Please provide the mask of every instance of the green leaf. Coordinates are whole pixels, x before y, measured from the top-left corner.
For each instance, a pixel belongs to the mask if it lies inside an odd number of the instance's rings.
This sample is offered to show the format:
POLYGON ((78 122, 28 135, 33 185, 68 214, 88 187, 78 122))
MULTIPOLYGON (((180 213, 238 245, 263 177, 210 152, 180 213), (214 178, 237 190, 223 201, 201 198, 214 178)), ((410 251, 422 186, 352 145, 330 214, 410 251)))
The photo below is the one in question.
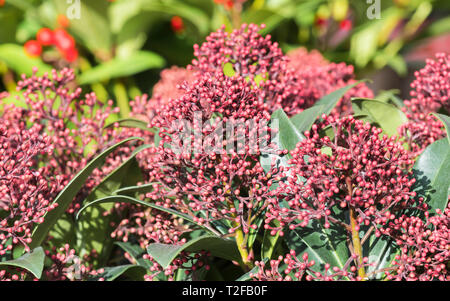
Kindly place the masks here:
MULTIPOLYGON (((376 237, 373 231, 367 242, 363 246, 363 256, 368 258, 371 265, 366 268, 366 274, 389 267, 396 254, 397 248, 393 243, 391 239, 385 236, 376 237)), ((379 279, 384 275, 381 273, 377 274, 370 275, 370 279, 379 279)), ((362 236, 365 232, 362 230, 360 230, 362 236)))
POLYGON ((138 245, 134 245, 129 242, 124 242, 119 241, 114 243, 116 245, 117 245, 130 255, 131 257, 137 261, 141 255, 146 251, 143 249, 138 245))
POLYGON ((329 229, 324 228, 322 222, 313 219, 306 228, 299 227, 294 230, 289 230, 287 233, 286 242, 289 249, 295 250, 297 255, 300 256, 305 252, 307 252, 309 256, 309 260, 315 260, 316 264, 311 268, 315 271, 319 271, 323 270, 325 264, 328 263, 332 266, 343 268, 348 258, 348 250, 346 244, 347 232, 340 226, 332 224, 329 229))
POLYGON ((208 251, 214 256, 232 261, 240 261, 240 255, 235 242, 231 240, 224 239, 214 236, 206 235, 188 242, 183 245, 174 245, 155 243, 151 244, 147 247, 147 251, 165 270, 169 265, 182 251, 191 252, 198 252, 203 250, 208 251))
POLYGON ((450 118, 449 116, 437 113, 433 113, 444 125, 446 130, 447 138, 450 144, 450 118))
POLYGON ((143 249, 138 245, 132 244, 129 242, 115 242, 116 246, 117 245, 130 255, 135 261, 138 265, 142 266, 148 269, 151 268, 151 264, 148 260, 144 260, 142 257, 143 253, 145 253, 145 250, 143 249))
MULTIPOLYGON (((82 218, 77 221, 77 250, 81 257, 95 249, 99 255, 100 265, 104 264, 102 259, 106 259, 111 251, 112 241, 105 243, 105 236, 108 236, 112 229, 111 223, 112 219, 111 215, 105 216, 103 213, 113 208, 113 204, 103 204, 87 208, 82 218)), ((138 163, 135 157, 141 151, 150 147, 150 145, 143 145, 136 148, 130 157, 102 180, 100 184, 96 186, 83 203, 88 203, 103 197, 112 195, 114 191, 125 185, 132 185, 137 183, 142 180, 142 174, 138 163)))
POLYGON ((34 248, 41 245, 50 230, 64 213, 72 201, 94 169, 101 166, 104 162, 107 156, 119 147, 130 141, 139 139, 142 140, 141 138, 131 137, 120 142, 108 148, 87 164, 85 168, 78 173, 58 195, 53 202, 53 204, 59 204, 56 208, 48 212, 44 217, 44 222, 36 227, 32 235, 32 241, 30 244, 30 248, 34 248))
POLYGON ((127 272, 128 272, 133 269, 138 269, 142 271, 143 272, 145 272, 145 267, 139 265, 129 264, 128 265, 124 265, 112 267, 107 267, 103 268, 104 272, 93 277, 88 280, 99 280, 97 279, 102 278, 106 281, 113 281, 120 276, 127 272))
POLYGON ((235 75, 236 73, 236 72, 233 67, 233 64, 231 62, 227 62, 229 63, 224 64, 223 68, 223 72, 225 76, 231 77, 235 75))
POLYGON ((186 214, 180 212, 173 209, 167 208, 131 197, 122 195, 118 195, 114 196, 110 196, 99 199, 88 203, 77 212, 77 220, 85 210, 91 206, 98 204, 111 203, 115 203, 119 202, 124 203, 130 203, 140 205, 153 208, 179 217, 198 226, 203 228, 216 235, 221 235, 217 231, 205 225, 199 225, 194 221, 192 217, 186 214))
POLYGON ((282 109, 279 109, 273 113, 271 117, 271 124, 273 124, 273 121, 278 121, 279 131, 279 145, 282 150, 293 150, 299 141, 305 139, 305 137, 292 122, 285 113, 282 109))
POLYGON ((137 51, 129 57, 125 58, 115 58, 107 62, 101 64, 82 73, 79 77, 79 84, 89 84, 119 77, 125 77, 153 68, 161 68, 164 64, 164 59, 157 54, 149 51, 137 51))
POLYGON ((124 187, 113 192, 112 194, 114 195, 118 195, 133 196, 136 194, 140 194, 152 191, 155 184, 158 184, 155 182, 156 183, 151 182, 153 183, 149 183, 141 185, 124 187))
POLYGON ((314 106, 324 106, 323 111, 318 114, 317 117, 320 117, 320 115, 324 114, 328 115, 333 109, 337 104, 342 97, 350 90, 362 82, 366 80, 362 80, 346 86, 338 89, 322 97, 314 106))
POLYGON ((315 121, 322 116, 322 114, 328 115, 334 108, 342 97, 350 90, 359 84, 364 81, 358 81, 358 82, 351 84, 336 90, 324 96, 313 106, 296 115, 292 116, 290 119, 297 129, 299 131, 302 133, 310 130, 315 121))
POLYGON ((50 230, 48 234, 52 239, 48 241, 50 247, 54 246, 58 248, 63 245, 67 243, 71 246, 76 246, 77 240, 76 234, 77 236, 75 221, 73 215, 66 212, 64 212, 50 230))
MULTIPOLYGON (((272 143, 276 144, 278 150, 290 150, 294 149, 297 143, 305 138, 303 134, 299 131, 291 121, 286 114, 282 109, 279 109, 273 113, 271 117, 271 129, 277 130, 276 134, 272 141, 272 143)), ((288 166, 287 162, 290 157, 289 153, 285 156, 278 156, 278 155, 269 153, 265 154, 263 153, 260 158, 261 165, 266 172, 268 172, 275 161, 275 166, 288 166)))
MULTIPOLYGON (((274 235, 269 234, 273 230, 267 229, 264 231, 264 235, 261 250, 261 258, 272 258, 272 256, 278 241, 280 231, 276 231, 278 232, 274 235)), ((276 226, 274 227, 278 227, 280 226, 280 222, 276 219, 271 222, 276 226)))
POLYGON ((262 224, 263 224, 264 218, 264 217, 261 213, 260 215, 256 217, 253 223, 254 224, 258 227, 255 229, 251 228, 249 229, 248 238, 247 243, 248 241, 248 248, 252 248, 253 245, 257 237, 262 224))
POLYGON ((45 254, 42 248, 43 247, 39 247, 35 249, 30 253, 27 253, 17 259, 8 261, 0 262, 0 266, 13 266, 25 269, 32 273, 36 278, 40 279, 41 277, 44 265, 45 254))
POLYGON ((290 118, 291 122, 295 125, 297 129, 301 132, 309 131, 316 120, 316 119, 320 117, 324 110, 325 106, 321 105, 315 105, 294 116, 290 118))
POLYGON ((407 122, 408 120, 405 114, 399 109, 393 105, 376 100, 370 99, 356 98, 358 99, 352 99, 352 106, 355 113, 361 115, 366 115, 378 125, 389 136, 398 135, 397 131, 398 127, 407 122))
POLYGON ((25 54, 23 46, 15 44, 4 44, 0 46, 0 61, 2 61, 10 68, 19 74, 25 74, 30 77, 32 74, 33 67, 38 67, 38 75, 41 75, 46 72, 50 72, 52 68, 48 65, 44 63, 40 58, 31 58, 25 54))
POLYGON ((154 132, 154 134, 157 130, 155 128, 151 128, 147 127, 148 123, 144 121, 138 119, 130 118, 125 118, 113 122, 105 126, 105 128, 108 128, 113 127, 117 123, 119 127, 134 128, 138 128, 147 131, 154 132))
POLYGON ((446 208, 448 201, 448 197, 450 194, 450 149, 449 140, 445 138, 437 141, 427 147, 417 160, 413 168, 413 175, 416 180, 414 187, 414 191, 418 192, 419 196, 423 196, 427 199, 427 203, 431 211, 434 212, 438 209, 444 210, 446 208))

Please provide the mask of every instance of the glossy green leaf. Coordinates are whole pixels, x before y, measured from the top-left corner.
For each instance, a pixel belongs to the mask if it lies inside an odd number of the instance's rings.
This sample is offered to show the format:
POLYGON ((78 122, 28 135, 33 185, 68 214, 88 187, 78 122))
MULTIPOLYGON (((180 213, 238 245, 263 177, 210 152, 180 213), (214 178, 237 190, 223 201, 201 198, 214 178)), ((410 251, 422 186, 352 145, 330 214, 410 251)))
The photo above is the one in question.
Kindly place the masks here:
POLYGON ((44 222, 38 225, 33 232, 32 237, 32 241, 30 244, 30 248, 34 248, 42 244, 48 233, 69 206, 78 192, 82 187, 95 168, 100 167, 104 162, 107 156, 119 147, 133 140, 142 139, 135 137, 131 137, 120 142, 110 147, 104 151, 87 164, 86 167, 77 174, 58 195, 53 202, 53 204, 59 204, 56 208, 48 212, 44 217, 44 222))
POLYGON ((304 131, 309 131, 316 120, 323 114, 324 106, 322 105, 315 105, 294 116, 290 118, 291 121, 301 133, 306 132, 304 131))
POLYGON ((271 126, 274 120, 278 120, 279 132, 278 134, 279 138, 279 145, 282 150, 293 150, 299 141, 305 139, 305 137, 297 128, 291 121, 282 109, 279 109, 272 114, 271 119, 271 126))
POLYGON ((135 263, 148 269, 151 268, 151 262, 142 258, 142 256, 145 252, 145 250, 140 247, 140 246, 136 244, 132 244, 129 242, 115 242, 115 245, 117 245, 121 248, 126 252, 134 259, 135 263))
MULTIPOLYGON (((305 138, 303 134, 298 130, 285 113, 282 109, 279 109, 273 113, 271 117, 271 124, 270 122, 271 129, 277 130, 275 137, 273 137, 272 142, 276 144, 278 150, 290 150, 294 149, 297 143, 305 138)), ((277 166, 288 166, 287 162, 290 155, 283 156, 279 156, 275 154, 270 153, 266 153, 261 155, 260 161, 262 166, 267 173, 274 164, 277 166)))
MULTIPOLYGON (((100 265, 104 264, 102 259, 107 257, 112 248, 112 241, 105 241, 105 236, 108 236, 112 230, 111 222, 112 216, 104 216, 104 212, 112 209, 113 205, 113 203, 101 204, 87 208, 82 218, 77 221, 77 250, 81 257, 95 249, 99 255, 100 265)), ((104 178, 100 184, 95 187, 85 200, 84 203, 88 203, 100 198, 112 195, 114 191, 125 185, 132 185, 137 183, 143 179, 139 165, 135 158, 139 152, 150 147, 150 145, 143 145, 136 148, 130 157, 104 178)))
MULTIPOLYGON (((277 244, 278 240, 280 236, 280 231, 276 231, 278 232, 274 235, 270 235, 272 230, 268 229, 267 228, 264 232, 263 240, 261 248, 261 258, 272 258, 273 253, 277 244)), ((276 219, 271 222, 276 226, 274 227, 278 227, 280 226, 280 222, 276 219)))
POLYGON ((240 261, 240 255, 235 242, 232 240, 223 239, 215 236, 206 235, 188 242, 182 245, 175 245, 155 243, 151 244, 147 247, 147 251, 165 270, 169 265, 182 251, 191 252, 198 252, 203 250, 208 251, 214 256, 232 261, 240 261))
POLYGON ((113 192, 113 195, 118 195, 133 196, 136 194, 140 194, 152 191, 155 184, 158 184, 156 183, 149 183, 141 185, 124 187, 113 192))
POLYGON ((28 76, 32 76, 33 67, 38 67, 38 75, 41 75, 46 72, 50 72, 52 68, 48 65, 43 62, 40 58, 31 58, 25 54, 23 46, 14 44, 2 44, 0 47, 0 61, 4 62, 8 67, 14 71, 19 74, 25 74, 28 76))
MULTIPOLYGON (((380 279, 383 275, 382 273, 374 274, 370 273, 389 267, 396 254, 397 248, 395 244, 389 238, 384 236, 376 237, 373 231, 372 234, 368 240, 363 246, 363 256, 368 258, 371 265, 366 268, 366 274, 370 274, 369 279, 380 279)), ((364 231, 359 231, 363 234, 364 234, 364 231)))
POLYGON ((144 121, 138 119, 132 118, 123 118, 125 119, 120 119, 109 124, 105 126, 105 128, 114 127, 117 123, 119 127, 134 128, 138 128, 147 131, 154 132, 158 131, 154 128, 151 128, 147 127, 148 123, 144 121))
POLYGON ((112 267, 107 267, 103 268, 104 272, 92 277, 88 280, 97 280, 101 278, 105 281, 113 281, 117 278, 130 271, 131 270, 137 269, 141 271, 143 273, 145 273, 145 269, 143 266, 131 264, 127 264, 129 265, 124 265, 112 267))
POLYGON ((441 209, 442 211, 446 208, 448 201, 448 197, 450 194, 450 150, 449 139, 443 138, 428 146, 418 158, 413 168, 413 175, 416 180, 414 189, 420 196, 424 196, 431 211, 433 212, 437 209, 441 209))
POLYGON ((82 73, 78 78, 80 84, 89 84, 107 80, 113 78, 130 76, 149 69, 162 67, 164 64, 164 59, 157 54, 149 51, 138 51, 129 57, 125 58, 116 58, 97 66, 82 73))
POLYGON ((352 100, 352 106, 355 114, 366 115, 378 125, 389 136, 398 135, 397 128, 408 121, 408 120, 405 114, 399 109, 393 105, 383 102, 377 100, 369 99, 365 99, 360 98, 352 100))
POLYGON ((258 215, 252 223, 258 227, 255 229, 251 228, 249 229, 248 238, 247 242, 248 248, 252 248, 253 245, 257 237, 262 224, 263 224, 264 218, 264 217, 261 213, 259 216, 258 215))
POLYGON ((443 123, 446 130, 447 138, 450 144, 450 118, 449 116, 437 113, 433 113, 433 115, 434 115, 441 120, 442 124, 443 123))
POLYGON ((309 131, 316 120, 321 117, 322 113, 328 115, 334 108, 342 97, 350 90, 363 81, 359 81, 336 90, 328 94, 323 97, 313 106, 296 115, 292 116, 290 119, 297 129, 302 133, 306 131, 309 131))
POLYGON ((341 226, 332 225, 328 230, 324 228, 321 222, 314 220, 305 228, 299 227, 294 230, 288 230, 285 237, 288 248, 295 250, 297 255, 300 256, 307 251, 310 260, 315 260, 316 264, 311 268, 315 271, 319 271, 323 270, 325 264, 328 263, 332 266, 343 268, 349 257, 348 250, 346 243, 347 233, 341 226))
POLYGON ((42 247, 35 248, 31 253, 27 253, 16 259, 2 262, 0 262, 0 266, 12 266, 22 268, 27 270, 33 274, 36 278, 40 279, 41 277, 44 265, 45 254, 42 248, 42 247))
POLYGON ((334 108, 342 97, 350 90, 362 82, 364 82, 364 80, 362 80, 346 86, 338 89, 322 97, 314 106, 324 106, 322 111, 316 116, 319 117, 323 114, 324 114, 328 115, 334 108))

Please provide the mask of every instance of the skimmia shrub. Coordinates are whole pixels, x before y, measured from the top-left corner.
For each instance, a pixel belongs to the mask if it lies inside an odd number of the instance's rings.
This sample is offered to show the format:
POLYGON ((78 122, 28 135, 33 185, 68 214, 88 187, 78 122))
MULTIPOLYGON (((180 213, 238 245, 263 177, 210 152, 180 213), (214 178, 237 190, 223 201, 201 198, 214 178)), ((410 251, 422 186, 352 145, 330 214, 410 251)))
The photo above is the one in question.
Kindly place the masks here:
POLYGON ((2 108, 1 123, 0 280, 46 279, 51 280, 251 280, 255 281, 406 280, 449 280, 449 182, 450 174, 448 98, 448 55, 439 54, 417 73, 410 99, 403 108, 374 98, 373 92, 363 83, 355 79, 352 66, 329 62, 318 52, 300 48, 285 55, 277 43, 259 33, 261 28, 251 23, 229 33, 222 28, 208 36, 203 44, 194 46, 194 59, 190 65, 163 70, 151 96, 141 95, 130 102, 131 112, 128 118, 119 119, 112 101, 103 104, 93 93, 83 95, 72 70, 66 69, 39 76, 23 77, 18 84, 18 96, 0 93, 2 108))

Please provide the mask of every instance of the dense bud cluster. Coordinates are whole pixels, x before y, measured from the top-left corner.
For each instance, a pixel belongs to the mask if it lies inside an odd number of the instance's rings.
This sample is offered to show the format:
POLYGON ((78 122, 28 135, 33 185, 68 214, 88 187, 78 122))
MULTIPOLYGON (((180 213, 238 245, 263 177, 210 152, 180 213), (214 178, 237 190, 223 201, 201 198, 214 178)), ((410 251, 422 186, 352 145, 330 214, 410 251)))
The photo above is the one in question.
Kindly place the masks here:
POLYGON ((277 197, 272 200, 266 219, 267 229, 270 221, 277 218, 282 227, 289 224, 289 229, 294 229, 299 226, 306 227, 311 219, 324 219, 324 227, 329 227, 331 222, 335 221, 331 211, 336 208, 345 209, 354 208, 358 214, 358 223, 368 225, 372 223, 376 225, 385 224, 393 217, 392 211, 404 208, 412 204, 415 193, 410 189, 416 180, 408 178, 410 174, 406 169, 411 163, 407 153, 395 139, 386 136, 380 137, 381 129, 372 126, 350 116, 338 119, 328 116, 323 116, 325 122, 318 126, 314 124, 312 133, 304 133, 308 138, 298 143, 295 149, 291 152, 292 158, 289 162, 290 166, 287 171, 291 175, 285 183, 280 183, 280 187, 275 191, 277 197), (319 131, 326 127, 333 129, 335 138, 320 137, 319 131), (288 202, 288 208, 280 205, 282 199, 288 202))
MULTIPOLYGON (((327 263, 324 266, 324 271, 322 272, 314 271, 313 268, 316 264, 315 260, 309 260, 309 256, 308 253, 304 253, 301 257, 297 257, 295 251, 291 249, 290 253, 284 256, 279 256, 278 259, 270 261, 270 268, 265 268, 266 264, 263 262, 256 262, 255 264, 258 268, 257 273, 251 273, 250 276, 253 280, 260 281, 326 281, 345 280, 358 281, 362 280, 361 277, 356 275, 357 267, 353 265, 349 266, 351 261, 347 262, 344 268, 334 267, 327 263), (281 269, 282 264, 286 265, 281 269)), ((367 265, 368 258, 365 258, 363 265, 367 265)))
POLYGON ((260 139, 255 140, 254 148, 250 149, 249 145, 240 145, 240 138, 252 137, 252 132, 258 130, 257 125, 261 121, 263 125, 261 129, 270 133, 267 124, 269 118, 262 103, 246 81, 240 76, 227 77, 220 73, 212 77, 209 73, 189 86, 183 86, 187 90, 183 96, 162 107, 151 124, 160 128, 161 144, 155 149, 152 157, 146 158, 149 169, 149 182, 155 182, 154 190, 146 195, 161 205, 174 207, 185 212, 205 210, 206 217, 194 219, 201 224, 208 223, 214 220, 225 218, 243 226, 246 232, 252 225, 251 213, 260 209, 263 205, 273 180, 265 174, 259 161, 260 147, 260 139), (203 148, 214 144, 223 133, 215 131, 226 121, 242 121, 245 126, 236 128, 232 135, 221 140, 218 151, 208 152, 203 148), (172 122, 181 119, 192 123, 193 133, 186 139, 178 139, 178 128, 173 128, 172 122), (201 137, 212 137, 210 141, 204 142, 195 140, 195 132, 201 133, 201 137), (242 146, 241 151, 231 150, 227 152, 226 146, 242 146), (188 151, 175 152, 175 146, 192 148, 188 151), (255 128, 247 126, 251 119, 255 128), (172 148, 163 147, 163 143, 172 145, 172 148), (233 204, 233 199, 238 200, 239 205, 233 204), (195 117, 200 112, 199 118, 195 117), (194 151, 198 148, 199 152, 194 151))
POLYGON ((396 256, 392 264, 396 268, 393 272, 387 273, 387 279, 415 281, 429 281, 433 280, 450 281, 449 267, 450 261, 450 203, 443 213, 439 208, 433 216, 425 211, 425 220, 419 217, 403 215, 389 223, 389 227, 384 230, 384 233, 393 237, 401 249, 401 253, 396 256))
POLYGON ((427 146, 435 141, 445 137, 445 131, 441 122, 430 113, 437 112, 441 108, 449 113, 450 111, 450 56, 443 53, 436 54, 436 60, 428 59, 424 68, 415 72, 416 79, 411 83, 412 92, 410 92, 411 100, 405 100, 405 106, 403 109, 410 121, 399 128, 399 132, 404 138, 409 145, 411 149, 412 156, 416 156, 422 152, 427 146))
MULTIPOLYGON (((185 231, 190 231, 187 226, 183 224, 180 220, 175 218, 169 214, 152 209, 144 209, 140 206, 130 206, 128 209, 127 217, 121 220, 119 224, 112 233, 110 237, 120 239, 126 243, 131 237, 138 240, 141 247, 145 249, 148 244, 156 242, 167 244, 175 244, 186 241, 180 238, 185 231)), ((117 205, 122 210, 121 206, 117 205)))
MULTIPOLYGON (((149 145, 135 156, 142 176, 137 185, 146 184, 147 192, 138 192, 135 197, 182 213, 177 215, 139 205, 116 204, 100 214, 111 218, 107 223, 112 229, 111 238, 138 245, 143 250, 153 243, 182 245, 188 242, 193 230, 202 229, 227 239, 234 236, 241 256, 243 270, 258 269, 249 276, 255 280, 362 280, 370 277, 363 270, 370 265, 367 257, 363 257, 362 246, 371 234, 389 236, 401 250, 389 268, 381 271, 390 280, 448 280, 450 206, 434 215, 429 214, 422 198, 417 199, 411 169, 414 157, 429 144, 445 135, 442 124, 428 113, 449 108, 449 57, 442 54, 416 74, 411 100, 405 102, 405 112, 410 121, 398 130, 412 148, 408 152, 396 138, 383 135, 382 130, 352 116, 350 97, 373 98, 373 92, 362 82, 347 92, 328 117, 324 114, 292 151, 279 149, 274 138, 278 130, 270 115, 280 107, 290 117, 312 106, 324 96, 340 88, 356 83, 352 65, 329 63, 319 52, 309 52, 302 48, 285 55, 269 35, 263 37, 257 32, 265 26, 245 25, 229 33, 222 28, 211 34, 201 46, 194 45, 195 58, 187 68, 174 67, 164 70, 151 98, 144 94, 130 102, 132 118, 141 120, 148 127, 131 128, 119 121, 110 124, 118 112, 111 101, 104 103, 92 93, 81 96, 82 90, 76 86, 74 71, 67 69, 37 77, 37 69, 30 78, 23 75, 17 86, 21 106, 3 104, 8 93, 0 93, 0 103, 3 110, 0 122, 0 255, 10 258, 13 246, 30 244, 32 230, 54 206, 50 204, 65 185, 99 153, 125 138, 140 136, 143 141, 123 146, 107 157, 102 167, 95 169, 75 198, 67 212, 69 217, 78 210, 94 188, 142 143, 149 145), (295 250, 266 263, 254 261, 258 257, 249 242, 249 234, 266 230, 271 236, 315 224, 322 224, 325 232, 332 226, 342 227, 348 248, 348 259, 340 268, 322 262, 319 267, 306 253, 298 257, 295 250), (286 158, 285 165, 262 164, 264 157, 286 158), (405 214, 405 209, 424 211, 425 219, 405 214), (361 241, 359 229, 364 229, 365 235, 361 241), (182 218, 182 214, 189 216, 189 224, 182 218)), ((89 257, 78 258, 70 245, 61 248, 44 246, 50 262, 43 273, 48 280, 102 279, 104 270, 95 270, 89 257)), ((210 253, 206 252, 183 252, 165 269, 148 253, 142 256, 149 269, 146 280, 175 280, 182 270, 194 281, 201 272, 209 270, 210 253)), ((25 271, 0 270, 0 281, 30 278, 25 271)), ((52 32, 44 29, 37 38, 42 45, 52 45, 52 32)), ((125 251, 117 250, 134 265, 138 260, 125 251)), ((230 1, 239 5, 244 1, 230 1)))
MULTIPOLYGON (((54 152, 39 156, 37 161, 46 163, 43 170, 44 174, 60 175, 62 182, 62 187, 96 155, 108 147, 124 138, 115 127, 105 128, 109 117, 118 112, 118 108, 112 108, 112 100, 105 104, 101 103, 93 93, 85 95, 85 99, 80 100, 81 88, 75 87, 71 90, 75 76, 72 69, 64 69, 57 73, 54 69, 51 74, 36 76, 37 69, 30 78, 23 76, 22 80, 18 82, 17 89, 20 93, 19 101, 24 103, 25 108, 12 105, 6 105, 2 118, 10 122, 12 126, 24 130, 28 128, 30 124, 34 125, 39 133, 47 135, 54 152)), ((82 200, 92 188, 99 184, 102 178, 120 164, 125 156, 131 153, 130 147, 125 147, 107 158, 107 162, 102 169, 95 170, 78 196, 78 200, 82 200)), ((71 210, 78 208, 80 204, 74 203, 71 210)))
MULTIPOLYGON (((292 105, 295 113, 314 105, 320 98, 340 88, 356 83, 353 66, 342 63, 331 63, 325 60, 318 51, 313 51, 309 53, 304 48, 300 48, 288 53, 289 61, 289 67, 294 69, 296 77, 301 78, 298 99, 297 103, 292 105)), ((333 110, 331 114, 335 116, 342 116, 352 114, 351 97, 373 98, 374 94, 364 83, 360 83, 346 93, 333 110)))
MULTIPOLYGON (((194 50, 195 60, 193 60, 191 68, 200 72, 217 72, 225 68, 230 63, 234 73, 244 77, 258 87, 259 98, 267 103, 269 112, 282 108, 289 115, 294 115, 313 105, 323 96, 335 90, 356 82, 354 78, 353 67, 342 64, 329 63, 317 52, 308 53, 302 48, 292 52, 288 56, 284 55, 276 42, 271 42, 271 35, 261 36, 257 32, 265 26, 259 27, 253 24, 245 25, 229 34, 223 28, 211 34, 201 46, 195 45, 194 50)), ((333 114, 351 114, 350 97, 357 97, 373 98, 373 93, 365 84, 361 83, 349 91, 333 112, 333 114)))
POLYGON ((59 177, 53 178, 46 178, 42 168, 34 168, 36 155, 52 153, 53 149, 49 142, 49 136, 39 134, 37 127, 33 127, 29 130, 21 130, 13 127, 11 123, 0 119, 0 213, 2 217, 0 224, 0 255, 4 255, 17 245, 23 245, 28 251, 28 245, 31 241, 31 236, 34 225, 42 223, 44 215, 55 207, 52 203, 52 199, 61 187, 59 177))
MULTIPOLYGON (((66 280, 75 281, 86 280, 92 277, 94 277, 103 272, 103 270, 94 270, 91 265, 88 264, 90 261, 89 255, 85 255, 84 258, 77 257, 75 249, 70 248, 69 244, 65 244, 64 246, 58 249, 54 247, 50 250, 45 251, 46 255, 52 262, 51 266, 44 271, 46 279, 52 281, 68 281, 66 280)), ((95 257, 96 254, 90 255, 95 257)))
POLYGON ((186 82, 193 82, 195 79, 195 74, 192 70, 188 70, 184 68, 174 66, 170 68, 163 70, 160 75, 161 78, 158 82, 153 88, 152 99, 156 101, 160 105, 168 103, 171 99, 175 99, 182 96, 184 91, 178 87, 186 82))
POLYGON ((282 52, 277 43, 271 41, 271 36, 267 35, 264 37, 258 34, 259 30, 264 28, 264 25, 259 26, 252 24, 249 25, 243 24, 240 29, 235 30, 231 33, 227 33, 223 27, 217 31, 210 34, 201 46, 194 45, 194 55, 198 58, 192 61, 192 68, 202 73, 214 73, 221 72, 227 64, 231 64, 234 73, 250 81, 254 87, 257 87, 258 98, 268 104, 267 110, 271 112, 281 107, 290 115, 295 108, 290 109, 296 102, 296 98, 299 93, 299 83, 300 79, 295 76, 293 70, 288 69, 287 58, 282 52))

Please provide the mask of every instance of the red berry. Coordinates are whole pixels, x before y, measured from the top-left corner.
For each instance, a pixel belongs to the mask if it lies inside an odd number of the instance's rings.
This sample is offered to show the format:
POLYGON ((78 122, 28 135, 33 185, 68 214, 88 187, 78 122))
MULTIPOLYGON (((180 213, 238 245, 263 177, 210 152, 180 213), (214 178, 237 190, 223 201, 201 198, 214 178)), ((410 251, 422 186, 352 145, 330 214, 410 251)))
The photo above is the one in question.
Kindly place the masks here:
POLYGON ((40 43, 38 41, 34 40, 29 40, 31 41, 27 41, 24 46, 24 51, 25 49, 26 54, 32 57, 39 57, 42 52, 42 47, 40 43))
POLYGON ((61 27, 66 28, 70 25, 70 22, 68 18, 63 14, 59 14, 57 17, 57 22, 61 27))
POLYGON ((63 53, 63 58, 69 62, 74 62, 78 57, 78 52, 76 48, 71 48, 69 49, 63 53))
POLYGON ((182 19, 178 16, 173 16, 171 20, 171 26, 173 31, 177 33, 183 31, 184 29, 184 23, 182 19))
POLYGON ((44 46, 49 46, 53 44, 54 40, 53 36, 53 32, 51 29, 47 28, 41 28, 37 33, 36 38, 39 43, 44 46))
POLYGON ((70 50, 70 49, 75 47, 75 41, 73 37, 63 29, 56 29, 54 32, 54 42, 57 48, 62 52, 64 52, 70 50))
POLYGON ((352 21, 348 19, 344 19, 346 20, 342 20, 339 25, 340 30, 346 31, 350 31, 352 28, 352 21))

